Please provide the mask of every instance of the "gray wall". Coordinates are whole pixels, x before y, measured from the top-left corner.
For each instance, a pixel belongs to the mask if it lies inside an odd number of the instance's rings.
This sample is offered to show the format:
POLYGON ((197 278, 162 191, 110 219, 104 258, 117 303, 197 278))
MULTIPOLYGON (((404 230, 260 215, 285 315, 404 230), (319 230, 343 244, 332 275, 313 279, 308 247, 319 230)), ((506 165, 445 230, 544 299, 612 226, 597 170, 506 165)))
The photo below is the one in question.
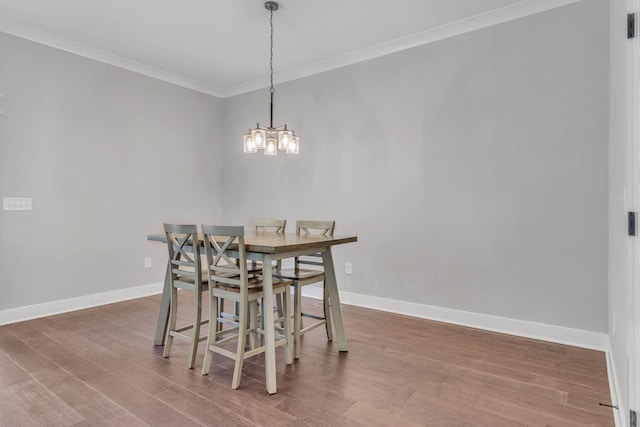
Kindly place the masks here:
POLYGON ((282 155, 275 158, 242 154, 241 135, 258 120, 267 123, 268 92, 264 90, 224 100, 224 217, 226 221, 249 224, 257 217, 285 217, 292 223, 297 219, 336 219, 336 233, 356 233, 360 242, 335 249, 341 289, 351 292, 600 332, 607 332, 607 264, 608 12, 605 0, 589 0, 345 68, 276 86, 276 123, 286 119, 301 137, 301 154, 297 157, 282 155), (353 262, 353 276, 342 275, 344 262, 353 262))
POLYGON ((4 94, 0 119, 0 189, 3 196, 33 196, 34 212, 2 212, 0 252, 0 310, 162 281, 164 248, 147 242, 145 234, 158 230, 162 221, 218 221, 249 224, 260 217, 336 219, 338 233, 356 233, 360 242, 335 249, 341 288, 351 292, 601 332, 607 331, 607 2, 600 0, 586 1, 276 87, 276 122, 286 119, 303 139, 299 157, 281 155, 274 159, 242 154, 241 137, 248 127, 268 118, 267 90, 220 100, 0 33, 0 93, 4 94), (167 174, 167 159, 179 162, 184 171, 178 176, 167 174), (154 269, 142 269, 144 256, 154 256, 154 269), (342 265, 352 261, 355 274, 344 277, 342 265))
POLYGON ((0 102, 0 191, 3 197, 33 196, 33 212, 0 212, 0 310, 153 283, 162 280, 166 256, 164 246, 146 242, 146 234, 161 230, 162 221, 202 221, 221 216, 219 183, 220 167, 221 100, 91 60, 0 33, 0 93, 4 95, 0 102), (151 255, 156 263, 152 269, 143 269, 143 259, 151 255))

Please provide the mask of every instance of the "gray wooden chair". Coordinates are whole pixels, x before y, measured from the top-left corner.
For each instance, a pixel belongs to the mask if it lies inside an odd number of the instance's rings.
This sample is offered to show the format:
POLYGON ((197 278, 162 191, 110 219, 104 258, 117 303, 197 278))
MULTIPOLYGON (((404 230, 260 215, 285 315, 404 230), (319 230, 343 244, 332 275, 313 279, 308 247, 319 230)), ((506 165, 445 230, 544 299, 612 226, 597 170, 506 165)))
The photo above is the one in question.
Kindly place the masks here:
POLYGON ((206 336, 200 336, 201 325, 208 323, 208 320, 202 320, 202 292, 207 290, 207 279, 202 277, 201 258, 198 248, 197 225, 164 224, 164 229, 166 236, 170 267, 170 284, 171 288, 170 307, 170 312, 164 348, 163 357, 170 357, 174 337, 191 343, 187 365, 189 369, 194 368, 198 345, 200 341, 206 340, 206 336), (178 297, 178 289, 191 291, 194 295, 194 317, 192 323, 181 327, 177 327, 178 297))
MULTIPOLYGON (((332 333, 330 309, 330 302, 326 288, 324 284, 325 278, 321 253, 312 255, 294 258, 294 267, 285 269, 280 268, 273 273, 274 277, 292 281, 292 285, 294 289, 294 324, 293 328, 294 338, 294 357, 299 359, 300 353, 301 335, 324 324, 328 340, 332 340, 332 333), (324 317, 302 312, 301 297, 301 287, 314 283, 323 283, 323 303, 324 317), (303 316, 317 321, 305 328, 303 324, 303 316)), ((296 234, 318 234, 332 236, 335 228, 335 221, 296 221, 296 234)))
MULTIPOLYGON (((243 226, 227 226, 201 225, 204 238, 209 283, 210 319, 216 319, 210 323, 206 349, 202 371, 203 376, 209 373, 213 352, 235 360, 232 388, 237 389, 240 385, 243 361, 265 351, 264 340, 257 340, 258 335, 264 336, 264 330, 258 327, 258 303, 263 297, 262 277, 258 276, 248 277, 247 262, 243 226), (225 318, 217 318, 219 298, 236 302, 238 303, 237 323, 227 324, 225 318), (235 342, 235 351, 231 351, 235 342), (224 327, 217 327, 218 323, 224 327)), ((276 347, 284 344, 287 364, 292 364, 292 339, 289 325, 290 307, 289 291, 291 282, 273 278, 273 295, 282 295, 284 302, 284 318, 276 318, 273 325, 267 325, 263 328, 272 327, 276 329, 278 338, 275 343, 276 347), (283 323, 285 327, 278 327, 283 323)))
MULTIPOLYGON (((284 234, 286 227, 286 219, 259 219, 255 221, 255 229, 256 233, 273 233, 284 234)), ((249 273, 251 275, 262 275, 262 266, 260 261, 250 260, 249 273)), ((282 297, 276 297, 276 309, 280 317, 283 317, 282 297)), ((278 261, 273 264, 274 269, 279 268, 281 261, 278 261)))
MULTIPOLYGON (((255 229, 256 233, 275 233, 284 234, 286 226, 286 219, 260 219, 255 221, 255 229)), ((251 259, 249 269, 249 274, 262 274, 262 269, 261 262, 252 260, 251 259)))

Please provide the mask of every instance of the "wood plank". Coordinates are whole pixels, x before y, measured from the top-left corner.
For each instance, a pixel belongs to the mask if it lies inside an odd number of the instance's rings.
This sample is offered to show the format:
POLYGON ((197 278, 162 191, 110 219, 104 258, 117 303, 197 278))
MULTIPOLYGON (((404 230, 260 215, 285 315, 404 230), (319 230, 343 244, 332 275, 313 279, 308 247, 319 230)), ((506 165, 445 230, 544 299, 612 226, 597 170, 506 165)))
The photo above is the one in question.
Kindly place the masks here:
POLYGON ((21 382, 27 381, 31 379, 31 376, 22 368, 12 360, 4 354, 0 354, 0 387, 5 388, 21 382))
POLYGON ((3 393, 6 397, 10 405, 23 411, 28 414, 27 419, 37 425, 70 426, 85 420, 84 418, 43 386, 35 380, 29 380, 12 385, 8 387, 3 387, 3 393))
POLYGON ((0 426, 31 426, 36 425, 35 420, 31 420, 28 412, 21 406, 10 400, 10 398, 4 391, 0 391, 0 426))
POLYGON ((565 407, 566 410, 558 411, 547 405, 538 405, 525 399, 501 398, 490 396, 480 395, 474 405, 488 412, 492 412, 513 420, 519 420, 526 419, 528 424, 532 426, 551 426, 574 427, 598 426, 602 427, 614 425, 611 415, 587 413, 581 411, 577 411, 573 408, 565 407))
POLYGON ((89 385, 143 421, 151 425, 169 425, 192 426, 202 425, 187 414, 181 412, 143 391, 134 385, 127 382, 110 373, 105 373, 91 377, 86 381, 89 385))
POLYGON ((87 406, 78 409, 78 413, 83 416, 90 425, 96 427, 141 427, 149 425, 138 418, 111 400, 104 399, 95 402, 87 406))

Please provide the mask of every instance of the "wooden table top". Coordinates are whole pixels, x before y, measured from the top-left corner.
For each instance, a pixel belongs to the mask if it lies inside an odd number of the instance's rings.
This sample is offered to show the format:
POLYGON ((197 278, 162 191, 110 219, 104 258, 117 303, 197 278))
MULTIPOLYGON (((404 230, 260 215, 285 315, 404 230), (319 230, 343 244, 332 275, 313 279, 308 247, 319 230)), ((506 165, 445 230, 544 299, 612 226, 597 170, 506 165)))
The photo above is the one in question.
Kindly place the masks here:
MULTIPOLYGON (((272 233, 274 232, 265 232, 245 231, 245 248, 247 252, 265 253, 274 254, 286 252, 301 251, 324 248, 328 246, 356 242, 358 236, 328 236, 315 234, 303 235, 272 233)), ((148 240, 166 243, 166 236, 163 234, 149 234, 148 240)))

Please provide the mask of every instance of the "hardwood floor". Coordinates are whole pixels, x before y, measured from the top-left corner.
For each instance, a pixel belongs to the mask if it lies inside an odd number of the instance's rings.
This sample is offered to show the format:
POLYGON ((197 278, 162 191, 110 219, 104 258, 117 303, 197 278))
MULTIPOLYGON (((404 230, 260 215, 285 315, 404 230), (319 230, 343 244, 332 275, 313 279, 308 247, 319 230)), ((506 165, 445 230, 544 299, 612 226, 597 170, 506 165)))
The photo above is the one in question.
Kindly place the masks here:
MULTIPOLYGON (((209 376, 200 375, 204 343, 200 347, 195 370, 186 369, 188 344, 176 341, 169 359, 162 358, 162 348, 152 346, 159 295, 0 327, 0 425, 5 426, 257 426, 614 426, 612 410, 598 405, 610 401, 604 353, 349 306, 343 307, 350 352, 340 354, 319 328, 303 336, 301 359, 286 367, 282 348, 278 349, 278 393, 269 397, 264 388, 263 355, 246 361, 240 390, 231 390, 232 361, 215 356, 209 376)), ((188 322, 190 302, 181 303, 180 318, 188 322)), ((316 300, 305 300, 306 310, 322 312, 316 300)))

